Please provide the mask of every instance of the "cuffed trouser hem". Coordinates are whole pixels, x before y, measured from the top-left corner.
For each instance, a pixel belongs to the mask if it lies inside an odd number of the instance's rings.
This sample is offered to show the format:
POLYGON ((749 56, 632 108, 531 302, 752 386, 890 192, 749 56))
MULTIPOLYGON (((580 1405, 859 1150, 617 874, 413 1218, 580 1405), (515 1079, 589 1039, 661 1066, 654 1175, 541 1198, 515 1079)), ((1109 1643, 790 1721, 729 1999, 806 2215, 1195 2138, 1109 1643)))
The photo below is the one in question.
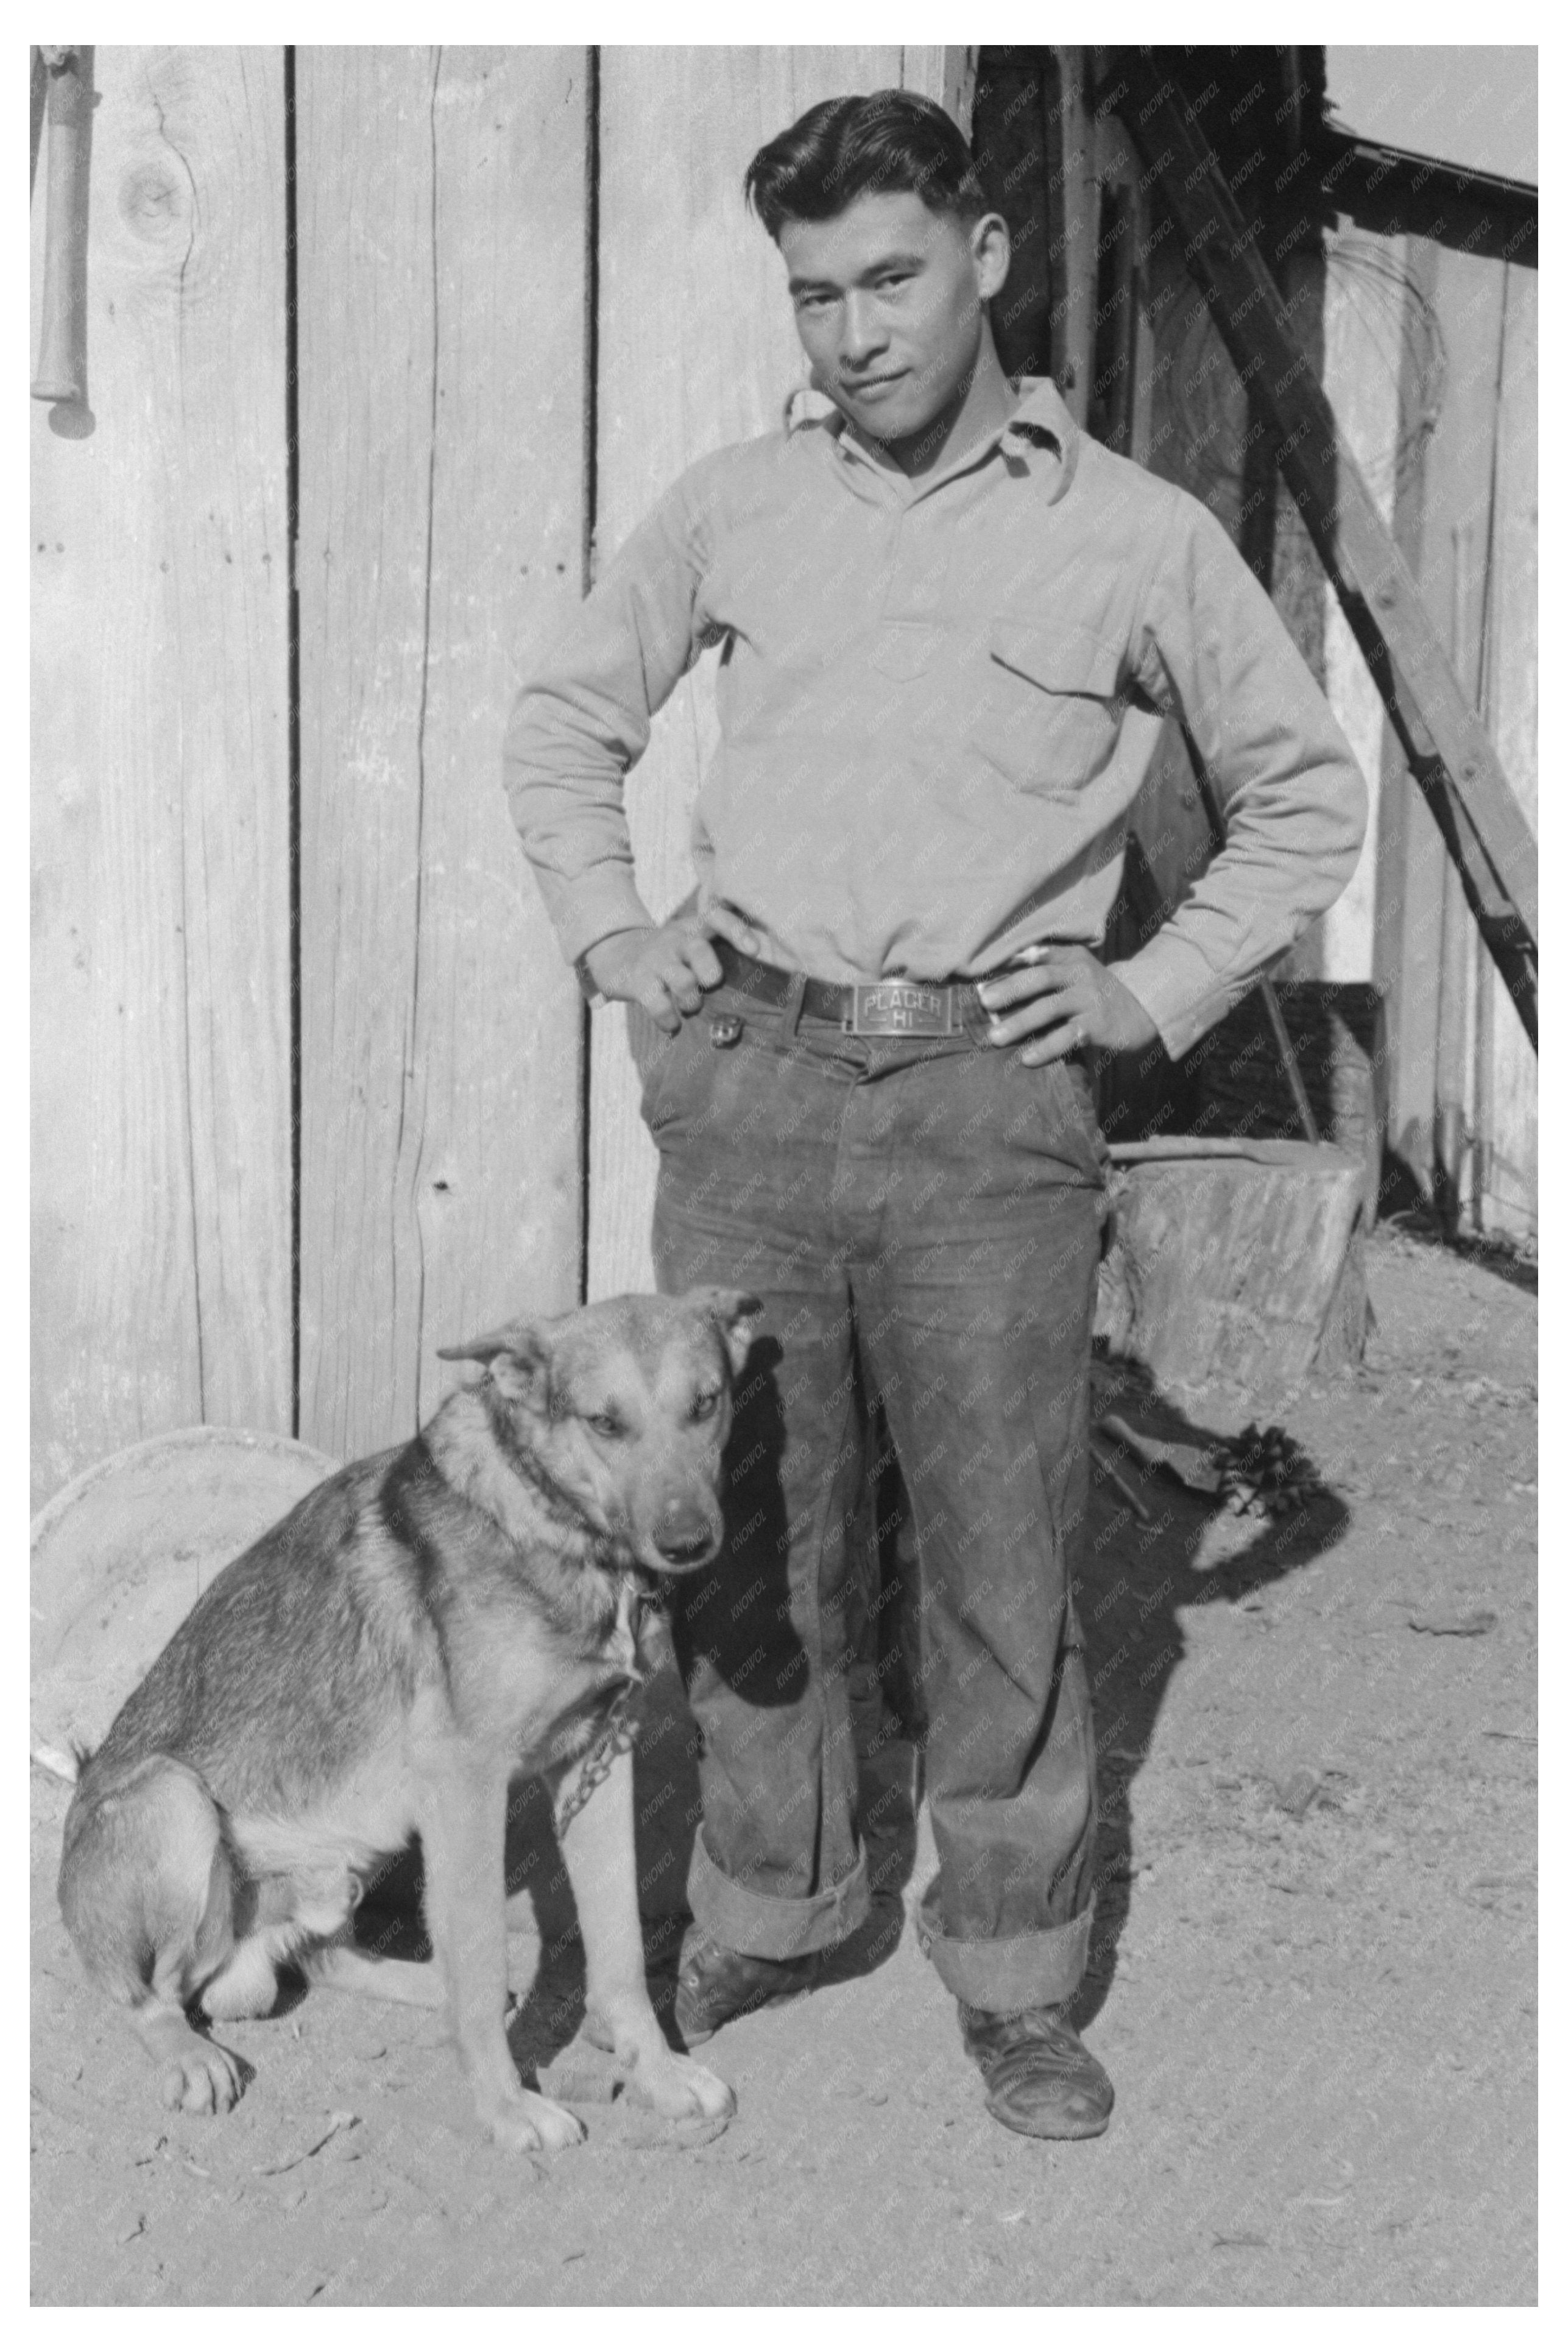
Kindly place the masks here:
POLYGON ((710 1856, 700 1828, 694 1842, 688 1880, 688 1897, 696 1924, 728 1948, 763 1959, 787 1959, 837 1944, 865 1922, 870 1908, 868 1859, 863 1843, 850 1874, 834 1885, 805 1897, 779 1897, 750 1890, 726 1876, 710 1856))
POLYGON ((946 1988, 966 2005, 991 2014, 1013 2014, 1026 2009, 1068 2001, 1077 1989, 1087 1965, 1093 1906, 1061 1926, 1009 1937, 980 1940, 956 1940, 940 1931, 935 1883, 920 1900, 918 1938, 946 1988))

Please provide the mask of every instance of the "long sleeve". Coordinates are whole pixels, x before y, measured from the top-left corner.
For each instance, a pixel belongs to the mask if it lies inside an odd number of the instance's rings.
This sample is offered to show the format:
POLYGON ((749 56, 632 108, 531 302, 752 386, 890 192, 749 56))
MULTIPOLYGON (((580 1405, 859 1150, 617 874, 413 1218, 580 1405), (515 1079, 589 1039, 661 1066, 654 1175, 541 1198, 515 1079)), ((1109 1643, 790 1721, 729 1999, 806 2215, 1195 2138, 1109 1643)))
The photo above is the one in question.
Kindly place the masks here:
POLYGON ((1225 813, 1226 844, 1170 920, 1140 951, 1114 969, 1148 1011, 1172 1056, 1184 1053, 1341 893, 1354 870, 1368 819, 1366 788, 1348 743, 1273 605, 1216 520, 1194 499, 1178 495, 1144 587, 1141 629, 1131 648, 1138 681, 1162 709, 1180 711, 1203 758, 1225 813))
POLYGON ((681 478, 633 534, 591 593, 531 667, 514 705, 503 748, 503 774, 510 810, 565 955, 574 962, 601 939, 652 920, 637 892, 624 805, 624 777, 647 746, 651 719, 702 648, 695 616, 704 562, 704 530, 695 468, 681 478))

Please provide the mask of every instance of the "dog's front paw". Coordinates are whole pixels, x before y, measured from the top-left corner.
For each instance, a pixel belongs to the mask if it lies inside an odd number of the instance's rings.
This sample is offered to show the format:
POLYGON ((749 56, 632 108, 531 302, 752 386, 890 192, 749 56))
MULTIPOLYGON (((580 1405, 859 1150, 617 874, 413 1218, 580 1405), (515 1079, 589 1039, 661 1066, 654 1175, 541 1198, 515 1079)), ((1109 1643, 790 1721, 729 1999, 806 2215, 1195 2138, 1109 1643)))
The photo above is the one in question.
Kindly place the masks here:
POLYGON ((729 2117, 736 2111, 736 2097, 731 2087, 693 2058, 667 2049, 642 2058, 628 2079, 627 2096, 670 2119, 704 2118, 713 2120, 729 2117))
POLYGON ((520 2086, 516 2093, 491 2103, 480 2104, 479 2119, 491 2140, 509 2152, 556 2151, 584 2140, 586 2129, 576 2116, 551 2100, 520 2086))
POLYGON ((164 2106, 199 2114, 224 2114, 233 2107, 241 2094, 241 2074, 238 2063, 226 2050, 191 2035, 191 2049, 183 2051, 164 2068, 160 2087, 164 2106))

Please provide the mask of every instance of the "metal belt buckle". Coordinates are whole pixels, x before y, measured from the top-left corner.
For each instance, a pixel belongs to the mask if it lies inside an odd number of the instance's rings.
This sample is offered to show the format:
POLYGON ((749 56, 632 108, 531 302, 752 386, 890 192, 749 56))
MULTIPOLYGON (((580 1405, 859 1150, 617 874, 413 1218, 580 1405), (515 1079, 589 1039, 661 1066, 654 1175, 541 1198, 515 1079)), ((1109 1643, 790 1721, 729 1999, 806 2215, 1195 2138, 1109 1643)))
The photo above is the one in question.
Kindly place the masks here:
POLYGON ((893 981, 853 986, 853 1011, 846 1026, 854 1034, 880 1034, 944 1036, 952 1034, 952 988, 893 981))

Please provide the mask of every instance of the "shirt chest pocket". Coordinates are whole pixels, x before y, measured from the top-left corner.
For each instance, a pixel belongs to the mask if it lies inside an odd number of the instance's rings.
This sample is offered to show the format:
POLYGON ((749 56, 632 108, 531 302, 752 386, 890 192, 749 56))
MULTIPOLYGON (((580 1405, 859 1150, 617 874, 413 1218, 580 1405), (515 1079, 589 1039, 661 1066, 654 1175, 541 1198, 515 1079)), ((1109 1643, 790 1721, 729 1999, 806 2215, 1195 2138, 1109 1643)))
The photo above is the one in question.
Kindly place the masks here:
POLYGON ((1072 793, 1091 780, 1109 761, 1115 748, 1127 698, 1119 691, 1120 656, 1117 646, 1069 623, 1051 628, 1003 617, 992 622, 976 699, 973 736, 977 751, 1012 782, 1036 792, 1072 793))

